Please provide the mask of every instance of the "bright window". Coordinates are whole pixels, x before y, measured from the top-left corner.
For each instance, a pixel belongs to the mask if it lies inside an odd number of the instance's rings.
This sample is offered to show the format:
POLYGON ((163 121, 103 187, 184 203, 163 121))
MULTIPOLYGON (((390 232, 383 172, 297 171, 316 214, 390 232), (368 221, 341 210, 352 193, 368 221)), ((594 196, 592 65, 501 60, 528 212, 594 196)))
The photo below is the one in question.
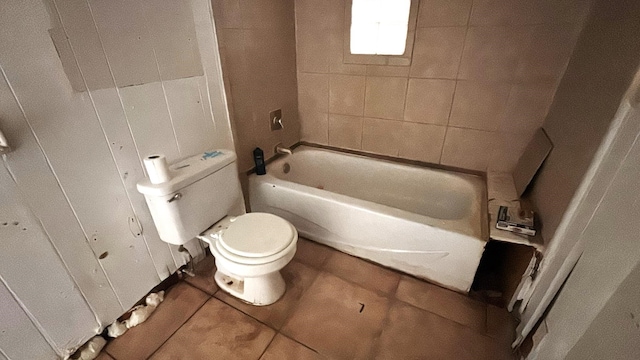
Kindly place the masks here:
POLYGON ((411 0, 352 0, 352 13, 350 33, 350 53, 355 54, 384 55, 404 55, 408 28, 411 0))

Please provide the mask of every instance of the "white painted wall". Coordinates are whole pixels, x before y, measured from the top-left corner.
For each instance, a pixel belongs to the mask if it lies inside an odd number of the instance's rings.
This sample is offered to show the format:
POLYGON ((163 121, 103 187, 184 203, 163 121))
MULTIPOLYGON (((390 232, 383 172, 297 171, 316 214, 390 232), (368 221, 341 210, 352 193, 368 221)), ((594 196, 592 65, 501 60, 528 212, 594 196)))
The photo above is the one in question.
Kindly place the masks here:
MULTIPOLYGON (((135 184, 145 176, 141 159, 153 153, 164 153, 171 160, 193 155, 211 148, 233 148, 210 2, 206 0, 105 1, 97 0, 0 0, 0 125, 15 151, 4 156, 0 170, 0 289, 0 328, 12 324, 5 332, 0 332, 0 359, 49 359, 66 355, 114 320, 157 284, 186 262, 185 256, 159 239, 143 197, 135 190, 135 184), (22 348, 31 341, 35 344, 32 353, 22 348), (57 40, 56 47, 51 39, 50 30, 57 40)), ((187 245, 194 255, 201 255, 204 250, 197 240, 187 245)))
POLYGON ((583 224, 581 231, 575 231, 575 248, 580 250, 581 255, 574 269, 545 318, 548 332, 531 355, 531 359, 565 359, 571 351, 569 358, 592 359, 608 358, 615 359, 638 358, 627 355, 640 353, 640 323, 636 317, 640 311, 637 287, 638 271, 640 264, 640 221, 640 139, 640 74, 632 87, 636 92, 626 99, 622 107, 625 115, 613 130, 617 133, 603 159, 591 187, 585 197, 586 201, 579 207, 574 222, 583 224), (592 194, 601 194, 596 199, 592 194))

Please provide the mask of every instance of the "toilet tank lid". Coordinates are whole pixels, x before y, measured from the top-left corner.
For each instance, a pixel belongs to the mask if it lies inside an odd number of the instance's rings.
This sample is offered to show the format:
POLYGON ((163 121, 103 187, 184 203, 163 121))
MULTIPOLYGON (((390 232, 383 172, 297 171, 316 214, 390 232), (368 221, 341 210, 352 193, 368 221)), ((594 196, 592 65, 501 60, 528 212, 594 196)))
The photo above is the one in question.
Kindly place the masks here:
POLYGON ((232 163, 237 159, 236 155, 233 151, 224 149, 212 150, 193 156, 184 159, 174 163, 169 166, 171 180, 158 184, 152 184, 148 178, 146 178, 137 183, 137 188, 140 193, 153 196, 163 196, 171 194, 223 168, 232 163))

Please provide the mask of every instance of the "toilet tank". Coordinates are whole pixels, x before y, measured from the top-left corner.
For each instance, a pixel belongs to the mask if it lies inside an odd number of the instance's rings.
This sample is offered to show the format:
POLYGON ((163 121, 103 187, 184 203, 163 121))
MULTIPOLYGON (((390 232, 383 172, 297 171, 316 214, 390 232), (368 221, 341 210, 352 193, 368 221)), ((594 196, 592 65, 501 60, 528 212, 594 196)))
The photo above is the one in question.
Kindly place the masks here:
POLYGON ((141 181, 137 184, 138 191, 144 195, 160 237, 164 241, 178 246, 191 240, 228 214, 231 209, 240 201, 242 195, 238 175, 235 152, 228 150, 212 150, 180 161, 170 165, 171 180, 158 184, 152 184, 148 178, 141 181))

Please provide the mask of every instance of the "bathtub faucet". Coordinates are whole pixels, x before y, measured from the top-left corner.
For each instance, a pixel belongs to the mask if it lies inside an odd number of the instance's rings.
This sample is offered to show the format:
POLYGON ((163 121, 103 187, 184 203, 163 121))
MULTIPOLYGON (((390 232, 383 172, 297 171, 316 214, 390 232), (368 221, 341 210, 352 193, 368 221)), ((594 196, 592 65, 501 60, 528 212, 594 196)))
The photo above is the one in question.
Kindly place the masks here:
POLYGON ((292 155, 292 151, 288 148, 283 146, 282 143, 278 143, 275 147, 275 152, 278 154, 287 154, 292 155))

